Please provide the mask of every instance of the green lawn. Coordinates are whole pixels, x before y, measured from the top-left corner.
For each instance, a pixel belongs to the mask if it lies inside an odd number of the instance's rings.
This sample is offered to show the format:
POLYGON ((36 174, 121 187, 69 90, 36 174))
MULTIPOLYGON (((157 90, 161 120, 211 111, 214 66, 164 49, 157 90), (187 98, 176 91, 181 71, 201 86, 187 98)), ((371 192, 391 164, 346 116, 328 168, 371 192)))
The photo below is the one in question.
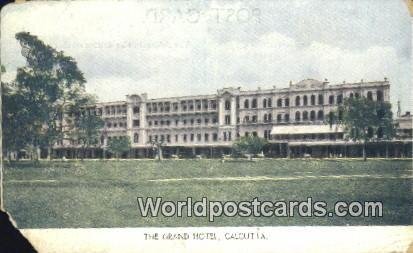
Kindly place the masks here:
POLYGON ((11 214, 21 228, 70 227, 128 227, 151 226, 268 226, 291 225, 396 225, 412 224, 413 203, 412 182, 412 160, 372 160, 365 162, 358 160, 281 160, 262 160, 254 162, 227 162, 223 163, 219 160, 166 160, 161 162, 149 160, 91 161, 42 161, 37 164, 25 161, 9 164, 5 163, 5 207, 11 214), (309 197, 328 202, 331 208, 336 201, 383 201, 383 217, 366 218, 336 217, 313 218, 305 217, 247 217, 217 217, 214 223, 209 223, 206 218, 182 218, 174 217, 142 218, 137 210, 137 196, 146 197, 162 197, 166 200, 178 201, 191 197, 198 201, 204 196, 211 200, 219 201, 234 200, 252 200, 255 196, 262 200, 276 201, 281 200, 305 200, 309 197))

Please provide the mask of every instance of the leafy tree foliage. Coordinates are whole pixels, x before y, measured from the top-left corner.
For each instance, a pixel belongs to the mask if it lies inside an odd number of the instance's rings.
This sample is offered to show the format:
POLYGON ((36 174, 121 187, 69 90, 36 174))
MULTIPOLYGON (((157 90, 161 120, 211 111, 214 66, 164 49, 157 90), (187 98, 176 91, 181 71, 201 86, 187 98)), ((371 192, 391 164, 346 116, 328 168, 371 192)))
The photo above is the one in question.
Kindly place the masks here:
POLYGON ((358 98, 351 98, 345 99, 344 104, 340 106, 338 110, 341 111, 343 116, 341 120, 336 117, 331 118, 330 123, 337 123, 343 125, 346 133, 346 138, 355 141, 359 141, 363 143, 363 157, 366 161, 366 146, 368 142, 379 140, 389 140, 393 138, 395 134, 395 126, 393 122, 393 115, 391 109, 391 104, 387 102, 370 100, 364 97, 360 97, 358 98))
POLYGON ((131 146, 130 138, 127 136, 120 136, 118 137, 112 137, 108 142, 108 149, 110 152, 115 154, 116 158, 120 158, 121 154, 130 150, 131 146))
MULTIPOLYGON (((93 146, 98 146, 100 142, 100 132, 104 125, 104 121, 97 115, 87 108, 79 108, 77 111, 77 108, 73 114, 72 121, 69 119, 70 122, 65 122, 71 129, 69 136, 70 139, 75 141, 81 146, 82 150, 82 159, 85 155, 85 151, 89 148, 93 146)), ((89 102, 84 102, 88 105, 92 106, 95 100, 92 98, 84 98, 89 100, 89 102)))
POLYGON ((233 148, 235 151, 243 154, 256 155, 262 152, 265 145, 268 143, 266 139, 255 136, 245 136, 236 140, 233 145, 233 148))
POLYGON ((21 135, 23 143, 20 144, 20 140, 13 140, 7 144, 9 148, 17 148, 17 146, 30 145, 38 147, 47 147, 49 151, 49 158, 53 144, 64 138, 63 126, 61 120, 66 112, 72 108, 78 108, 82 105, 85 92, 84 86, 85 80, 82 72, 78 69, 76 61, 72 58, 64 55, 63 51, 58 51, 46 44, 35 36, 25 32, 16 33, 16 38, 20 43, 22 49, 21 51, 26 60, 26 66, 18 69, 15 84, 14 98, 9 101, 10 106, 5 108, 10 115, 17 115, 20 117, 13 117, 7 126, 11 130, 16 124, 24 127, 27 131, 21 131, 15 128, 15 136, 21 135))

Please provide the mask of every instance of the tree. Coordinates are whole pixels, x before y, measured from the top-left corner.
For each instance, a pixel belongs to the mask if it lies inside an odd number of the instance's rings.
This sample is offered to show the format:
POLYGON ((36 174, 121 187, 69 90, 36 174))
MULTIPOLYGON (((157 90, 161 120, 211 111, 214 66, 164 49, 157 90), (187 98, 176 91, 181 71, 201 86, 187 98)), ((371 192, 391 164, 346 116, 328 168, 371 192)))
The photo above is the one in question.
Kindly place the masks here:
POLYGON ((366 149, 368 142, 375 140, 389 140, 393 138, 396 132, 394 123, 393 122, 393 115, 391 109, 391 105, 389 102, 375 101, 370 100, 364 97, 357 98, 349 98, 345 99, 344 104, 340 106, 338 110, 342 112, 342 119, 332 118, 330 124, 336 123, 343 126, 347 138, 354 141, 362 141, 362 147, 363 159, 367 160, 366 149))
POLYGON ((48 158, 51 158, 51 153, 53 145, 64 137, 63 129, 61 120, 67 109, 75 104, 79 104, 83 100, 78 100, 80 94, 85 94, 84 84, 86 80, 85 79, 82 72, 78 69, 76 61, 72 58, 64 55, 63 51, 57 51, 36 37, 26 32, 21 32, 16 34, 16 39, 20 42, 22 55, 26 58, 26 66, 18 69, 15 83, 19 94, 22 96, 22 103, 19 110, 25 111, 31 116, 25 119, 35 128, 30 133, 30 138, 26 139, 26 143, 38 147, 47 147, 48 151, 48 158))
POLYGON ((255 136, 245 136, 236 140, 233 145, 233 149, 237 152, 247 155, 249 155, 248 157, 250 158, 250 155, 257 155, 263 151, 264 146, 268 143, 266 139, 255 136))
MULTIPOLYGON (((78 144, 80 144, 82 151, 82 160, 85 156, 86 150, 92 146, 96 146, 100 143, 99 139, 101 133, 99 132, 104 125, 104 121, 98 116, 86 107, 87 108, 81 108, 74 116, 70 134, 69 135, 72 139, 76 140, 78 144)), ((92 98, 88 104, 92 105, 94 101, 92 98)))
POLYGON ((129 137, 127 136, 121 136, 117 137, 112 137, 108 142, 108 150, 113 153, 115 154, 116 158, 118 158, 119 159, 122 154, 123 153, 129 151, 131 147, 131 143, 129 137))
POLYGON ((162 141, 153 140, 149 142, 152 146, 153 149, 156 153, 156 158, 159 160, 163 160, 163 148, 164 142, 162 141))

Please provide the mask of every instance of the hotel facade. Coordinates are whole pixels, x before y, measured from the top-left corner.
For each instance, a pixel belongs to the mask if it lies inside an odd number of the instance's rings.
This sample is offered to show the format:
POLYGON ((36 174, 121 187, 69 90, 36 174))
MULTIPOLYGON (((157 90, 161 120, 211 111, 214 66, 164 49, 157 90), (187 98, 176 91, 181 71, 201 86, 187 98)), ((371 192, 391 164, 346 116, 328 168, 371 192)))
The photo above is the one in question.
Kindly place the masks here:
MULTIPOLYGON (((322 81, 307 79, 294 84, 290 82, 289 87, 283 88, 260 89, 247 91, 237 88, 225 88, 218 90, 216 94, 161 98, 149 98, 147 94, 139 94, 127 95, 125 101, 98 103, 89 110, 102 118, 106 124, 101 131, 100 144, 87 151, 87 157, 112 157, 106 150, 108 140, 122 136, 129 136, 131 143, 131 151, 124 154, 124 157, 137 158, 154 158, 154 151, 151 141, 163 142, 163 156, 168 157, 174 156, 183 157, 218 157, 232 152, 232 145, 236 139, 242 136, 254 135, 267 139, 269 143, 263 152, 266 157, 361 157, 361 144, 346 140, 342 127, 335 125, 331 126, 326 123, 326 117, 332 111, 337 112, 338 107, 346 98, 364 96, 372 100, 389 101, 390 82, 385 77, 383 81, 331 84, 326 80, 322 81)), ((404 122, 403 136, 384 145, 379 141, 370 143, 367 150, 368 156, 411 157, 411 118, 404 122)), ((72 158, 78 147, 73 140, 65 140, 54 147, 54 156, 72 158)), ((340 120, 342 116, 339 111, 337 116, 340 120)))

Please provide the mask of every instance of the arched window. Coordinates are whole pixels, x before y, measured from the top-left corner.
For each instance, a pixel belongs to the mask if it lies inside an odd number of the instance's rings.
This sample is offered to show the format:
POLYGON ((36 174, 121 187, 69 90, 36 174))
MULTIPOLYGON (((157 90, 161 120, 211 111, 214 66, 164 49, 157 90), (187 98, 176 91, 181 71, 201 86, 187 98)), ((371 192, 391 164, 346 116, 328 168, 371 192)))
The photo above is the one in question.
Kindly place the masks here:
POLYGON ((371 101, 373 100, 373 96, 371 91, 368 91, 367 94, 367 99, 371 101))
POLYGON ((311 111, 310 114, 310 120, 313 121, 315 120, 315 111, 311 111))
POLYGON ((272 115, 270 112, 268 115, 268 121, 271 122, 272 122, 272 115))
POLYGON ((324 103, 324 98, 322 94, 319 94, 318 97, 318 103, 319 105, 323 105, 324 103))
POLYGON ((306 95, 304 95, 303 98, 303 104, 305 107, 308 103, 308 99, 306 95))
POLYGON ((383 92, 379 90, 377 90, 377 101, 383 101, 383 92))
POLYGON ((285 106, 288 107, 289 105, 289 98, 286 98, 285 101, 285 106))
POLYGON ((317 119, 319 120, 323 120, 324 118, 324 114, 322 110, 320 110, 319 112, 318 110, 317 119))
POLYGON ((300 106, 300 96, 296 96, 295 103, 296 106, 300 106))
POLYGON ((289 122, 289 114, 285 114, 284 117, 285 122, 289 122))
POLYGON ((278 99, 277 102, 277 107, 282 107, 282 99, 278 99))
POLYGON ((270 98, 268 98, 267 105, 268 107, 272 107, 272 99, 270 98))
POLYGON ((277 122, 281 122, 282 120, 282 116, 283 115, 279 114, 277 116, 277 122))
POLYGON ((342 104, 343 100, 343 95, 341 94, 337 96, 337 104, 342 104))
POLYGON ((267 114, 264 114, 264 122, 267 122, 268 118, 267 120, 267 114))
POLYGON ((349 97, 352 98, 354 97, 354 94, 352 93, 350 93, 349 97))
POLYGON ((311 105, 315 105, 315 95, 311 95, 311 105))
POLYGON ((300 121, 301 119, 301 115, 299 111, 298 110, 295 114, 295 121, 300 121))
POLYGON ((309 112, 305 111, 303 113, 303 121, 309 120, 308 119, 308 113, 309 112))
POLYGON ((226 100, 225 103, 225 110, 230 110, 231 108, 231 102, 228 100, 226 100))
POLYGON ((252 101, 251 109, 252 108, 257 108, 257 100, 255 97, 252 101))
POLYGON ((265 97, 263 100, 263 108, 266 108, 267 106, 267 100, 265 97))
POLYGON ((134 143, 138 143, 139 141, 139 135, 140 134, 136 133, 134 135, 134 143))
POLYGON ((244 108, 249 108, 249 100, 247 99, 245 100, 244 101, 244 108))
POLYGON ((330 105, 334 104, 334 95, 330 95, 329 98, 329 103, 330 105))
POLYGON ((377 138, 381 139, 382 138, 383 138, 384 133, 383 135, 383 130, 380 126, 377 130, 377 138))

